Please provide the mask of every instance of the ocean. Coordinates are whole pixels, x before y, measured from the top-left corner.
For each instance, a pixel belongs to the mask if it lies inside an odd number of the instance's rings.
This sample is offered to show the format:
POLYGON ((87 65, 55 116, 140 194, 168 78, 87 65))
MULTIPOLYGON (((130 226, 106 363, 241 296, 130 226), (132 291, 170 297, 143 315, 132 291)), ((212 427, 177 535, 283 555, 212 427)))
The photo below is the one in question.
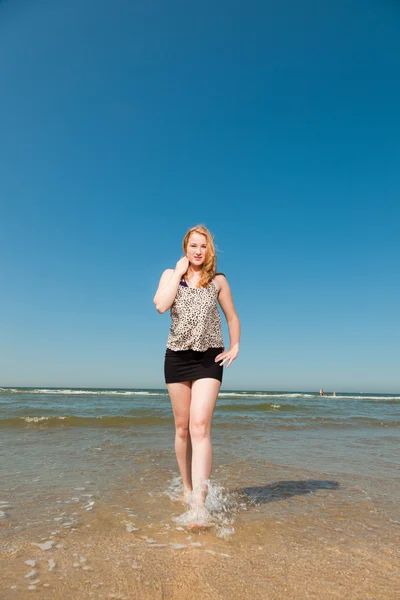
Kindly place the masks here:
POLYGON ((208 504, 216 525, 210 530, 191 534, 181 523, 187 508, 180 499, 181 484, 174 453, 174 424, 167 390, 102 389, 0 388, 0 442, 1 466, 0 515, 0 563, 3 585, 2 598, 25 598, 35 591, 49 598, 230 598, 305 598, 388 599, 399 598, 400 394, 338 393, 334 396, 308 392, 222 390, 218 399, 212 425, 213 467, 208 504))

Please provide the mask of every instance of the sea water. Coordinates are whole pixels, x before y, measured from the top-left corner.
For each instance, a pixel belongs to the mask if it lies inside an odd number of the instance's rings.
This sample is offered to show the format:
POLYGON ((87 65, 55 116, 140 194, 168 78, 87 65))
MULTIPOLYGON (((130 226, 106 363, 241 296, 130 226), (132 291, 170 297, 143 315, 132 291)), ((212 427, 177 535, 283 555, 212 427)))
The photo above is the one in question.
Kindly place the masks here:
POLYGON ((385 540, 389 549, 397 547, 399 524, 400 395, 339 393, 323 397, 311 392, 257 391, 221 391, 217 402, 212 425, 213 467, 206 504, 215 524, 201 539, 188 539, 185 516, 189 509, 181 501, 181 482, 174 454, 174 425, 167 390, 102 389, 2 388, 0 392, 0 441, 1 463, 0 518, 4 552, 29 544, 49 543, 54 550, 70 534, 77 536, 85 528, 94 535, 130 535, 135 544, 166 551, 195 549, 230 556, 240 548, 265 548, 266 541, 282 539, 294 544, 318 543, 324 548, 349 546, 362 542, 368 551, 385 540))

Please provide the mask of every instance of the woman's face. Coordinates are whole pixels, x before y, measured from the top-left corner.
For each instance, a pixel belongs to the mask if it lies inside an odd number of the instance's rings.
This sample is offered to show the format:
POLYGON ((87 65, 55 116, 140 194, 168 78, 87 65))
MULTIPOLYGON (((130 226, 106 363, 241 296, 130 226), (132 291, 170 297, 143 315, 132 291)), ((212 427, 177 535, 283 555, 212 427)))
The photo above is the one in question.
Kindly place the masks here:
POLYGON ((194 232, 190 236, 188 242, 186 253, 188 259, 190 263, 194 266, 200 266, 204 263, 206 256, 207 242, 206 237, 202 234, 194 232))

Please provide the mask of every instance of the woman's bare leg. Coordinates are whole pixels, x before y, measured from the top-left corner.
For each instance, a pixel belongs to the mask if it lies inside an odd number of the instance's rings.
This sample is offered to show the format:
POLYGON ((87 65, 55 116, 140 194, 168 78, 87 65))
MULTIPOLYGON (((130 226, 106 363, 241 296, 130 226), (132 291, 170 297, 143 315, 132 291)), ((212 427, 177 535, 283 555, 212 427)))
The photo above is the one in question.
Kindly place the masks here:
POLYGON ((196 380, 192 382, 190 410, 189 428, 192 446, 192 484, 194 492, 193 497, 193 501, 198 507, 204 504, 207 493, 207 487, 205 483, 210 477, 212 465, 211 424, 212 417, 221 384, 217 379, 205 378, 196 380))
POLYGON ((167 385, 174 416, 176 434, 175 435, 175 451, 180 472, 182 477, 184 489, 184 494, 187 495, 192 491, 192 478, 191 474, 192 452, 192 448, 189 430, 190 409, 191 399, 191 382, 181 382, 167 385))

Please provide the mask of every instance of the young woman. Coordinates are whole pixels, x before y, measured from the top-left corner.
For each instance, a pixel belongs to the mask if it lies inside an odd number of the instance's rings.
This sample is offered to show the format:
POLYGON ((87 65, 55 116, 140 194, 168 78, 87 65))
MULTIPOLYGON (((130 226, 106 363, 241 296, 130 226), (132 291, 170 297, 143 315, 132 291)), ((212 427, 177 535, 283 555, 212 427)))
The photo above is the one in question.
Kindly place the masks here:
POLYGON ((188 230, 183 240, 183 256, 177 263, 175 269, 168 269, 162 274, 154 300, 157 311, 162 314, 171 308, 171 321, 164 366, 165 378, 172 405, 176 429, 175 448, 177 460, 183 482, 185 499, 195 507, 202 508, 205 502, 212 465, 212 451, 210 435, 212 416, 222 380, 223 366, 229 367, 239 354, 240 325, 227 279, 223 274, 216 274, 216 255, 212 236, 206 227, 199 225, 188 230), (229 331, 230 345, 228 350, 224 350, 220 315, 216 303, 221 306, 227 321, 229 331))

